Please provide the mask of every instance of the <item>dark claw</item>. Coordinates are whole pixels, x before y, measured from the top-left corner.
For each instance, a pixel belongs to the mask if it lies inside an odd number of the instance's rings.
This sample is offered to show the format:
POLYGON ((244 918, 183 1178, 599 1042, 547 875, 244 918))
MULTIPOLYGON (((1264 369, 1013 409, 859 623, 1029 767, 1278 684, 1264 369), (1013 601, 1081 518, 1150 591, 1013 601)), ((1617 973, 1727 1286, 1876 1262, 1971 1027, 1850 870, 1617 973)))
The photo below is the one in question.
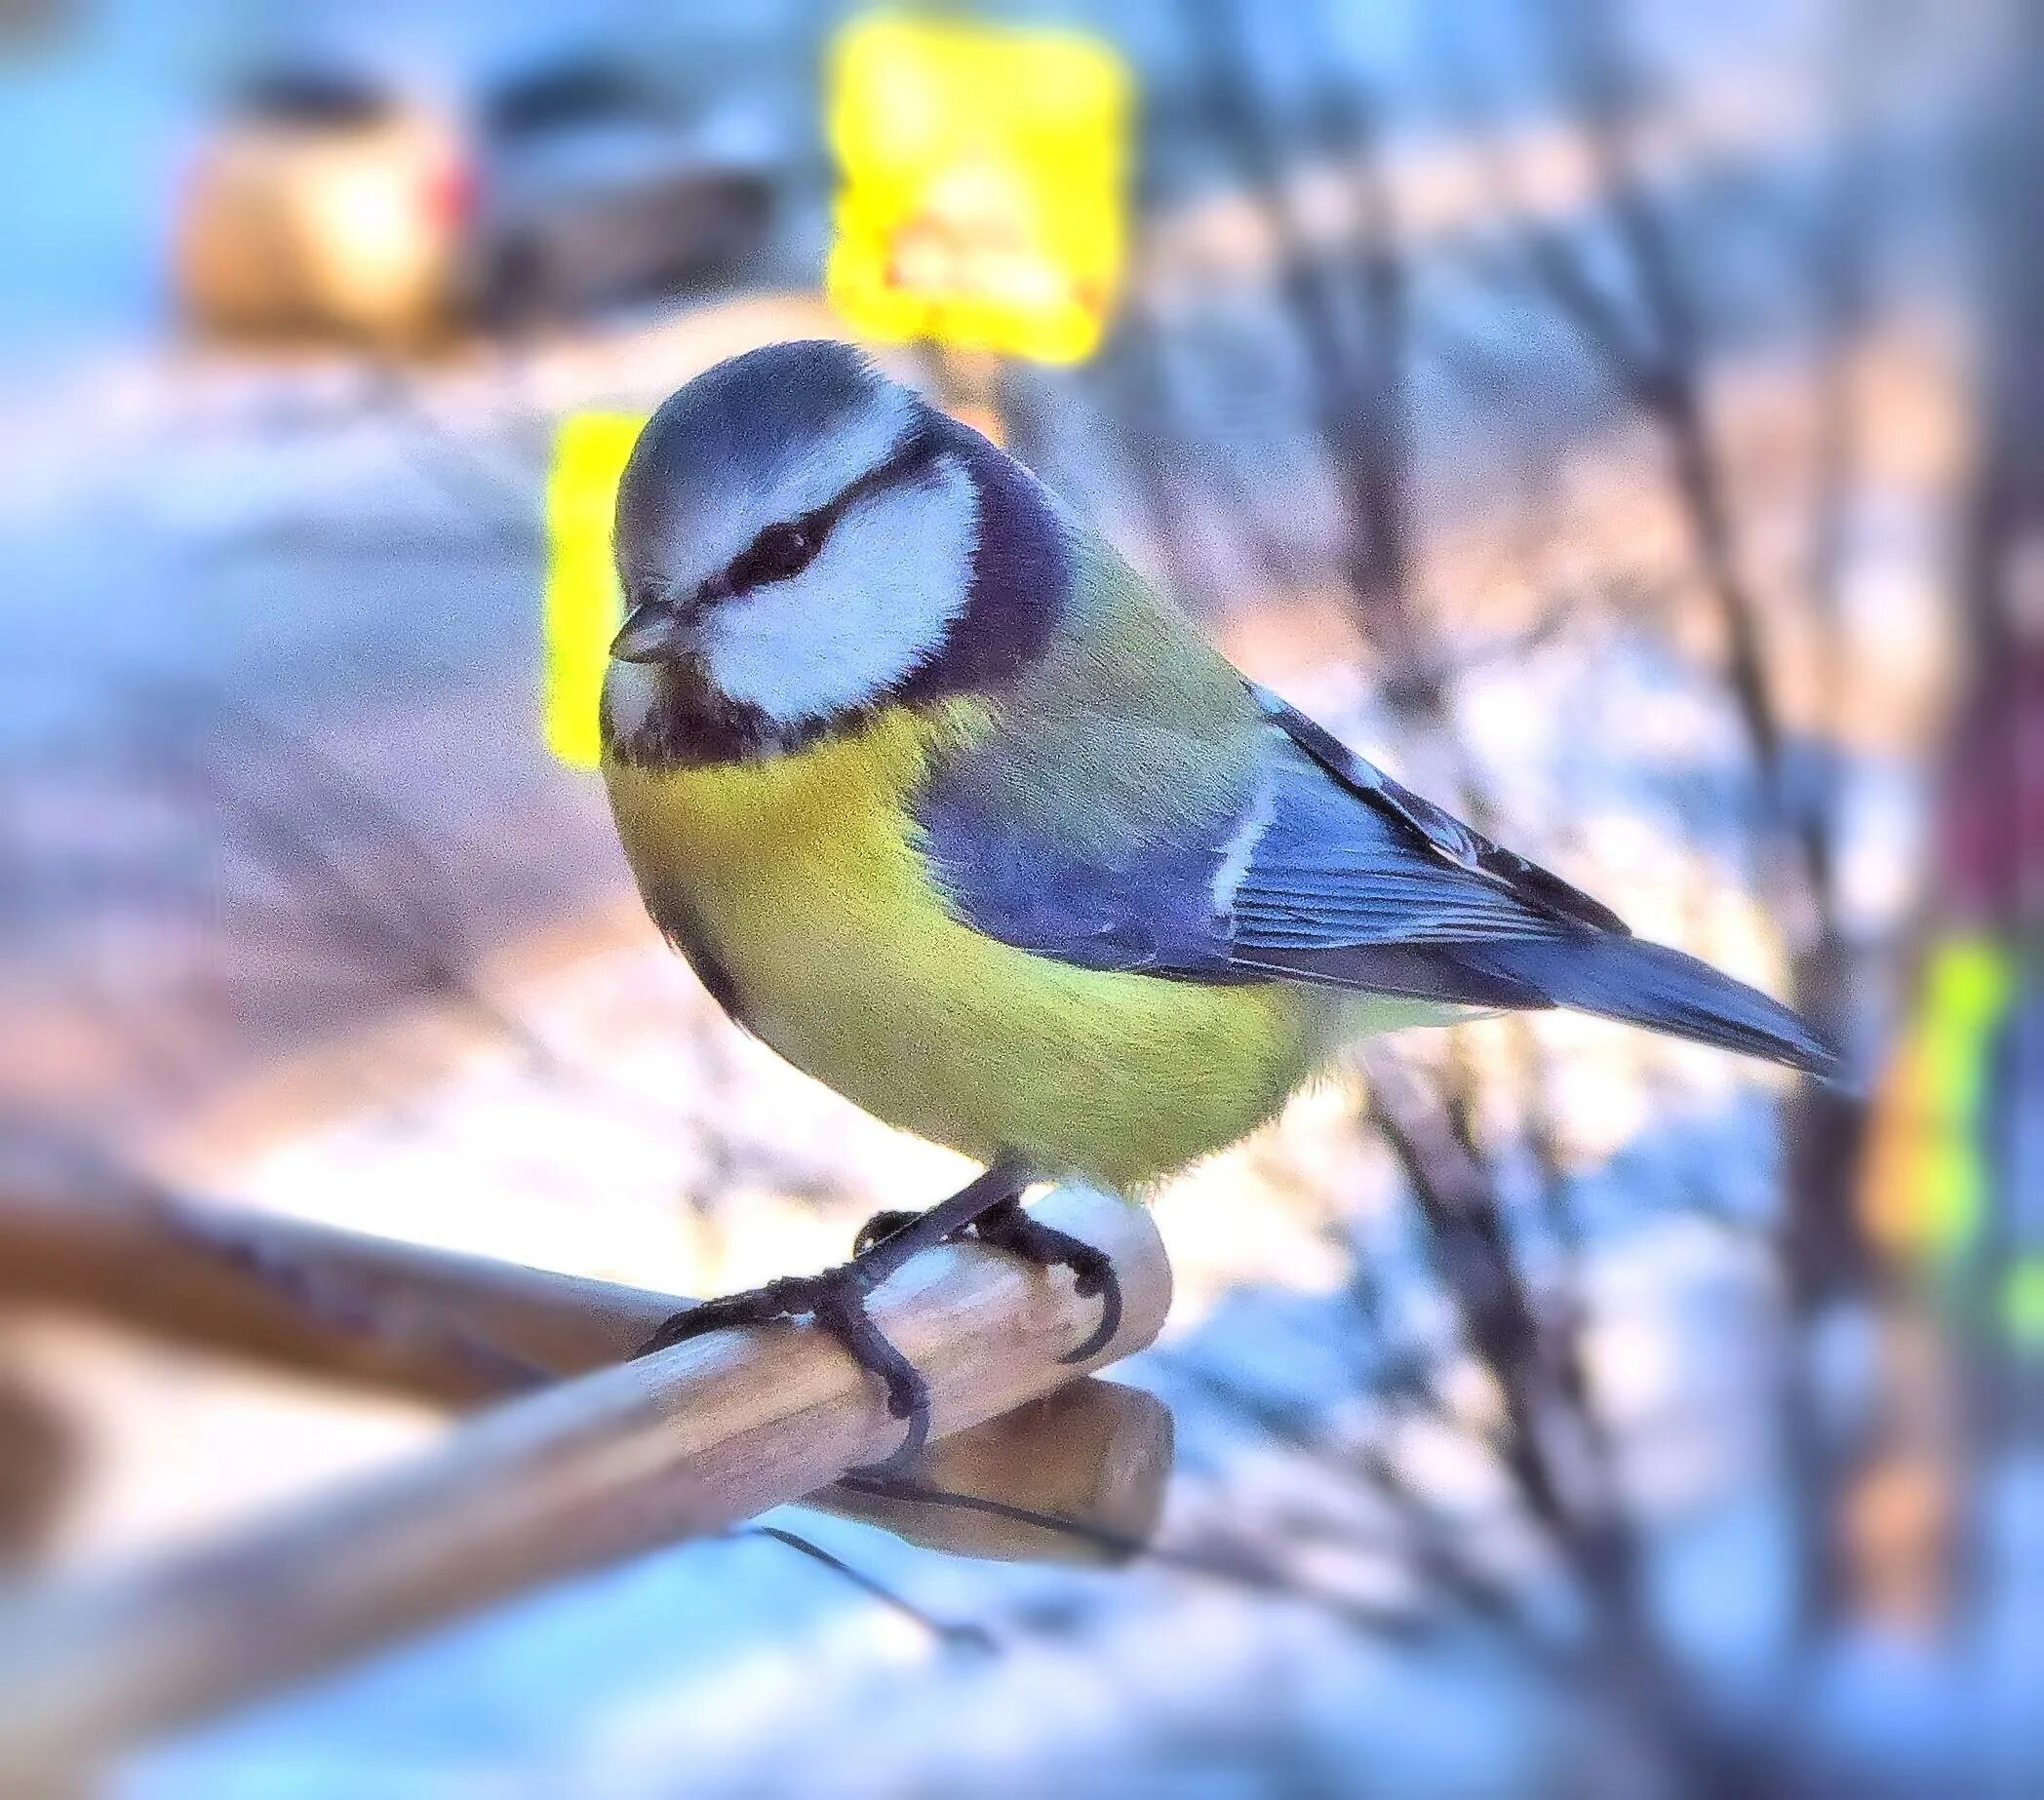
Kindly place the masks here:
POLYGON ((792 1284, 778 1281, 762 1288, 696 1304, 667 1318, 634 1353, 635 1359, 719 1330, 765 1324, 796 1316, 809 1310, 801 1297, 787 1291, 792 1284))
POLYGON ((1119 1285, 1107 1257, 1076 1237, 1031 1221, 1017 1201, 1030 1180, 1029 1168, 1013 1155, 1002 1155, 958 1193, 925 1213, 883 1212, 870 1219, 859 1233, 852 1262, 820 1275, 783 1278, 755 1290, 697 1305, 665 1320, 637 1353, 648 1354, 721 1329, 808 1316, 838 1339, 860 1367, 884 1384, 889 1415, 908 1424, 903 1444, 884 1462, 854 1471, 879 1477, 903 1474, 920 1459, 928 1438, 930 1402, 927 1385, 906 1356, 877 1328, 866 1310, 866 1295, 921 1250, 958 1234, 977 1221, 984 1240, 1008 1247, 1038 1265, 1072 1267, 1081 1294, 1105 1296, 1101 1328, 1065 1361, 1084 1360, 1113 1337, 1122 1317, 1119 1285))
POLYGON ((929 1392, 925 1380, 902 1352, 875 1326, 864 1307, 864 1282, 855 1279, 832 1286, 815 1309, 816 1321, 834 1334, 865 1371, 879 1376, 885 1386, 889 1415, 908 1422, 903 1443, 882 1463, 858 1467, 856 1473, 899 1475, 919 1459, 927 1441, 930 1418, 929 1392))
POLYGON ((920 1217, 917 1212, 905 1210, 884 1210, 869 1217, 860 1230, 854 1241, 853 1257, 863 1255, 920 1217))
POLYGON ((1110 1258, 1086 1241, 1034 1219, 1017 1201, 989 1210, 971 1229, 981 1240, 1004 1249, 1042 1268, 1068 1267, 1075 1276, 1075 1291, 1081 1297, 1101 1297, 1101 1321, 1083 1342, 1059 1359, 1064 1364, 1081 1363, 1100 1353, 1119 1332, 1123 1318, 1123 1301, 1119 1279, 1110 1258))
POLYGON ((1060 1358, 1061 1363, 1074 1364, 1087 1361, 1104 1350, 1120 1331, 1123 1314, 1123 1300, 1120 1281, 1109 1257, 1087 1245, 1087 1255, 1070 1262, 1075 1273, 1075 1292, 1082 1297, 1100 1296, 1102 1302, 1100 1321, 1093 1333, 1080 1345, 1060 1358))
MULTIPOLYGON (((928 1439, 929 1416, 926 1407, 908 1414, 908 1427, 902 1444, 886 1458, 875 1463, 855 1466, 845 1472, 852 1475, 876 1479, 898 1479, 915 1473, 920 1467, 928 1439)), ((894 1403, 890 1397, 890 1411, 894 1403)))
POLYGON ((725 1328, 753 1326, 806 1316, 837 1339, 862 1370, 879 1378, 884 1386, 889 1415, 908 1422, 903 1445, 882 1463, 860 1467, 854 1473, 900 1475, 920 1457, 927 1441, 929 1423, 928 1386, 916 1368, 874 1323, 864 1306, 869 1278, 854 1263, 816 1276, 780 1278, 758 1289, 698 1304, 665 1320, 634 1354, 643 1356, 725 1328))

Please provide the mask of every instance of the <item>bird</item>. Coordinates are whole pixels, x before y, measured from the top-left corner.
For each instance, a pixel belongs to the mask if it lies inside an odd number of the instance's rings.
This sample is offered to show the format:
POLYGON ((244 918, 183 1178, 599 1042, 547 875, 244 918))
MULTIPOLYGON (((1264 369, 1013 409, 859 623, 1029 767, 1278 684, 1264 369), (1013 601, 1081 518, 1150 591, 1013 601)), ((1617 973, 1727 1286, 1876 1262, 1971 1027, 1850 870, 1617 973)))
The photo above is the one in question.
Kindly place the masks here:
POLYGON ((667 398, 637 437, 619 482, 612 543, 623 607, 599 701, 603 774, 617 833, 648 912, 732 1021, 876 1117, 971 1157, 985 1172, 927 1212, 880 1214, 840 1268, 699 1305, 666 1322, 648 1349, 732 1326, 806 1315, 844 1341, 909 1428, 890 1468, 912 1461, 927 1430, 927 1387, 866 1314, 872 1287, 926 1244, 967 1233, 1071 1275, 1103 1305, 1100 1325, 1069 1359, 1096 1354, 1119 1323, 1120 1291, 1100 1252, 1031 1218, 1019 1202, 1034 1182, 1075 1178, 1135 1195, 1254 1131, 1358 1038, 1502 1011, 1571 1007, 1831 1078, 1839 1059, 1792 1011, 1684 953, 1635 938, 1611 909, 1419 797, 1222 657, 1186 614, 1021 462, 843 342, 771 343, 712 367, 667 398))

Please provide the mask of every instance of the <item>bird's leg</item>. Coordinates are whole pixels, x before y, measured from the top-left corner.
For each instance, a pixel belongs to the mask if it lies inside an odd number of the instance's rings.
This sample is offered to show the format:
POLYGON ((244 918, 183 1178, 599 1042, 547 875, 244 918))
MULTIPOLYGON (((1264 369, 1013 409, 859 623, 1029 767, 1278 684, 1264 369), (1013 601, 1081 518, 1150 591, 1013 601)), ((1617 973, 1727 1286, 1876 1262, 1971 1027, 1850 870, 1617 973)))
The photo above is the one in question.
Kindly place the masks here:
MULTIPOLYGON (((1021 1204, 1019 1192, 992 1202, 973 1219, 950 1232, 952 1237, 973 1236, 1043 1269, 1063 1267, 1074 1272, 1076 1292, 1082 1297, 1101 1296, 1102 1317, 1094 1332, 1060 1360, 1069 1363, 1084 1362, 1104 1349, 1120 1329, 1123 1311, 1121 1291, 1111 1258, 1081 1238, 1036 1220, 1021 1204)), ((903 1211, 885 1211, 872 1215, 861 1230, 854 1243, 855 1256, 865 1254, 929 1215, 903 1211)))
POLYGON ((877 1237, 869 1224, 848 1263, 816 1275, 779 1278, 760 1288, 698 1304, 666 1320, 634 1354, 645 1355, 721 1329, 807 1317, 836 1337, 860 1366, 884 1382, 890 1415, 908 1423, 904 1443, 890 1458, 856 1472, 880 1475, 899 1474, 919 1457, 928 1437, 929 1392, 923 1376, 873 1323, 865 1303, 870 1292, 922 1250, 957 1235, 989 1208, 1014 1203, 1031 1179, 1030 1169, 1018 1159, 1003 1156, 960 1192, 924 1213, 889 1216, 900 1223, 877 1237))

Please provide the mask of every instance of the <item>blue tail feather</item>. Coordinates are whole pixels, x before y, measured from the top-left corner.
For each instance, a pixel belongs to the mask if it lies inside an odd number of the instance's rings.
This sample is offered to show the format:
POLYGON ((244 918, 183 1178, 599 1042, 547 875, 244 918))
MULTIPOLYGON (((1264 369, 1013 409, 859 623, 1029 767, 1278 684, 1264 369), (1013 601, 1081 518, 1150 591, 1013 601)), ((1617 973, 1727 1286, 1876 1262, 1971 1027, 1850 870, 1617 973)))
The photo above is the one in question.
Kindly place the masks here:
POLYGON ((1682 952, 1631 937, 1599 934, 1595 936, 1505 940, 1457 947, 1457 959, 1492 974, 1524 983, 1546 995, 1554 1004, 1644 1027, 1705 1044, 1768 1060, 1834 1080, 1842 1075, 1841 1059, 1791 1009, 1682 952))

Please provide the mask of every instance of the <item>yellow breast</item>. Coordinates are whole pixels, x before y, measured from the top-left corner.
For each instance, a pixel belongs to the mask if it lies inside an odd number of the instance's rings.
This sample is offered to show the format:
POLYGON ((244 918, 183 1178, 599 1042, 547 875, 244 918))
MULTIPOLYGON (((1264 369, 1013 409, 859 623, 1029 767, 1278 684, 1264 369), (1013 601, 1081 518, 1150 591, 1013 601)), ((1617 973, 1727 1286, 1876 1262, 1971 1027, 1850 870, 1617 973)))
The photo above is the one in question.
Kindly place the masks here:
POLYGON ((984 1160, 1004 1149, 1022 1152, 1047 1174, 1081 1172, 1123 1188, 1156 1179, 1244 1134, 1272 1115, 1319 1054, 1320 1037, 1307 996, 1277 986, 1210 986, 1079 968, 991 940, 954 919, 929 880, 906 804, 933 752, 974 727, 969 711, 934 716, 899 709, 861 730, 802 753, 709 768, 653 770, 606 767, 620 838, 650 908, 731 990, 744 1022, 790 1061, 885 1120, 984 1160))

